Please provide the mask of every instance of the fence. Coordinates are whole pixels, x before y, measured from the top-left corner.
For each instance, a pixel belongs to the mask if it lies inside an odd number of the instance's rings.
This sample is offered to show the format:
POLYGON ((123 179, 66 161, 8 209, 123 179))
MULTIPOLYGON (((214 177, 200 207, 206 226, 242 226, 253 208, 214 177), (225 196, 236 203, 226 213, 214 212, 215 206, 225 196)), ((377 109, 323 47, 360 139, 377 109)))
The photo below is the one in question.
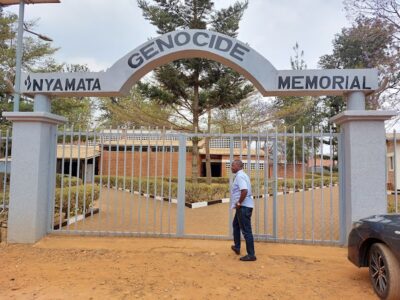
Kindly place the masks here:
POLYGON ((10 155, 11 143, 12 139, 10 130, 6 130, 5 132, 0 132, 0 212, 8 209, 9 197, 9 184, 11 168, 11 162, 10 155))
MULTIPOLYGON (((341 234, 341 206, 340 171, 343 166, 340 159, 341 139, 339 134, 320 132, 282 132, 272 131, 249 134, 193 135, 169 131, 121 130, 91 131, 81 132, 65 128, 58 132, 56 188, 50 213, 52 222, 50 232, 90 234, 175 236, 217 238, 230 238, 233 213, 229 208, 229 187, 233 178, 230 169, 231 160, 238 158, 243 160, 245 170, 251 177, 255 207, 252 220, 255 238, 261 240, 329 244, 337 244, 343 241, 341 234), (199 157, 194 163, 200 176, 196 185, 191 182, 194 139, 199 141, 199 157), (208 184, 205 176, 208 151, 213 184, 208 184), (205 138, 209 138, 209 152, 206 146, 205 138)), ((398 187, 400 182, 398 170, 399 159, 397 142, 399 138, 395 132, 387 135, 387 162, 388 212, 399 212, 398 187)), ((7 130, 0 135, 1 188, 0 193, 0 221, 5 224, 9 198, 9 176, 11 169, 11 132, 7 130)))
POLYGON ((399 213, 400 209, 399 199, 400 180, 399 175, 400 177, 399 169, 400 171, 400 157, 398 152, 400 148, 398 144, 400 135, 394 130, 391 134, 387 134, 386 144, 387 146, 387 176, 388 198, 388 213, 399 213))
POLYGON ((110 130, 99 132, 82 132, 65 129, 58 133, 57 164, 57 183, 52 215, 52 231, 62 233, 110 234, 117 235, 176 235, 190 237, 227 238, 231 236, 232 211, 229 207, 229 186, 233 178, 230 169, 230 162, 234 159, 242 159, 252 182, 255 207, 252 218, 255 238, 261 240, 338 244, 340 237, 340 202, 338 182, 340 165, 338 157, 339 142, 338 134, 318 132, 305 133, 268 131, 251 134, 195 135, 164 131, 124 130, 110 130), (194 167, 200 175, 206 175, 207 155, 209 155, 212 184, 208 184, 206 178, 200 176, 197 183, 192 183, 191 176, 194 167), (198 156, 191 154, 197 140, 199 145, 198 156), (205 145, 209 139, 209 152, 205 145))

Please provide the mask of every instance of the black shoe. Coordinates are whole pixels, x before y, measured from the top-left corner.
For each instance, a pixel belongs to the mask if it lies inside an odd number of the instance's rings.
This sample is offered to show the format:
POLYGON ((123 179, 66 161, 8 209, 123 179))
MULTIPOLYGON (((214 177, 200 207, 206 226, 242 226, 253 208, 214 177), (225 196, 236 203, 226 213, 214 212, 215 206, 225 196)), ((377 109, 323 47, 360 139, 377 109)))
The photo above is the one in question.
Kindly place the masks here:
POLYGON ((240 255, 240 250, 234 247, 236 246, 232 245, 231 248, 235 253, 236 255, 240 255))
POLYGON ((257 257, 256 259, 256 256, 251 256, 247 255, 240 258, 241 261, 256 261, 257 257))

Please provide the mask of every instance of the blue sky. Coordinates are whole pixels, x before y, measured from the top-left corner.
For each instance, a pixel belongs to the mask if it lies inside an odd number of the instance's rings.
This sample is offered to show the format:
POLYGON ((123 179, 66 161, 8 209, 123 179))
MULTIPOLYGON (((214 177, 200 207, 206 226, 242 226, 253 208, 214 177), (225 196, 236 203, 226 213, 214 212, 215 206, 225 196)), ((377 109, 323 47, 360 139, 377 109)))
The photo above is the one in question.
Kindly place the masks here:
MULTIPOLYGON (((60 47, 56 57, 59 62, 87 64, 94 71, 105 70, 120 58, 144 42, 149 38, 157 36, 154 27, 144 20, 135 0, 61 0, 61 4, 48 4, 26 5, 25 12, 25 20, 38 19, 38 25, 34 30, 53 38, 55 47, 60 47)), ((265 57, 278 69, 290 69, 290 57, 294 54, 292 48, 297 41, 305 53, 304 57, 309 69, 318 68, 317 62, 320 56, 331 53, 333 36, 340 32, 341 28, 349 25, 341 0, 250 0, 249 6, 242 20, 238 39, 249 44, 252 48, 259 52, 265 57)), ((215 0, 216 8, 224 7, 235 1, 225 0, 215 0)), ((18 12, 18 6, 5 8, 9 11, 18 12)))

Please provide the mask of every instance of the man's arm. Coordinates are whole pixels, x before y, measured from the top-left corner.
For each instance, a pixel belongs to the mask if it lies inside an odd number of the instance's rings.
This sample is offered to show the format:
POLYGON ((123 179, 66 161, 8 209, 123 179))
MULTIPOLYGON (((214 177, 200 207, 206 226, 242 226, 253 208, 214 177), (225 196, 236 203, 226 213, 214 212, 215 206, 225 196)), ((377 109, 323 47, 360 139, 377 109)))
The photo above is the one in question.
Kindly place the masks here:
POLYGON ((242 189, 241 192, 239 199, 236 203, 236 208, 239 208, 240 207, 242 203, 245 199, 247 195, 248 191, 247 189, 242 189))

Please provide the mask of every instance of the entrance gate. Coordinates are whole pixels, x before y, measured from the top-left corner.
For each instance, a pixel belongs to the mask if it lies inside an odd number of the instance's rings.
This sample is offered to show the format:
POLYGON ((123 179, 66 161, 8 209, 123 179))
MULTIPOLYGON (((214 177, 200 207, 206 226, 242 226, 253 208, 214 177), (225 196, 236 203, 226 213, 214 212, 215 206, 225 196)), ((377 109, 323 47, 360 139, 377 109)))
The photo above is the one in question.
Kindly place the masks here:
MULTIPOLYGON (((344 95, 347 100, 347 110, 329 120, 340 126, 343 136, 342 151, 337 152, 343 155, 341 183, 343 204, 334 202, 328 194, 335 194, 333 179, 327 191, 323 167, 325 150, 321 143, 321 153, 311 147, 314 154, 322 154, 320 170, 322 176, 316 178, 317 169, 315 163, 311 183, 315 187, 321 181, 321 194, 311 188, 311 198, 303 186, 294 185, 294 193, 290 195, 290 165, 294 162, 293 172, 297 174, 298 154, 294 153, 295 160, 290 160, 290 153, 287 142, 291 134, 268 134, 268 141, 263 144, 264 136, 252 135, 243 135, 241 141, 248 141, 247 165, 256 187, 255 232, 258 239, 343 242, 354 221, 372 214, 385 213, 387 209, 385 179, 385 148, 384 121, 394 116, 395 112, 365 111, 365 96, 378 89, 378 73, 376 69, 294 70, 278 70, 266 59, 246 44, 220 33, 195 29, 171 32, 146 42, 123 57, 104 72, 24 74, 21 81, 21 93, 34 97, 34 112, 7 112, 2 115, 13 123, 12 164, 8 229, 8 242, 33 243, 53 229, 55 224, 54 215, 57 210, 54 204, 55 195, 60 194, 58 231, 62 232, 63 210, 66 198, 67 233, 73 224, 74 232, 93 232, 77 226, 80 218, 86 224, 87 201, 89 196, 92 206, 88 212, 93 220, 96 206, 99 210, 98 219, 114 220, 115 228, 96 228, 100 233, 109 231, 133 234, 142 234, 142 203, 146 212, 144 232, 150 233, 150 198, 157 207, 158 196, 151 198, 150 172, 145 185, 137 183, 137 190, 124 191, 121 199, 116 197, 116 207, 124 207, 125 211, 133 212, 122 204, 127 202, 138 207, 138 229, 117 228, 118 220, 128 217, 123 214, 111 216, 100 203, 107 203, 103 194, 112 194, 112 177, 107 177, 107 190, 102 181, 97 205, 94 200, 95 187, 91 186, 93 194, 87 195, 88 179, 96 180, 95 161, 100 155, 104 173, 106 164, 103 157, 94 147, 92 157, 86 153, 83 172, 80 146, 75 158, 73 145, 68 150, 66 145, 62 147, 63 157, 60 166, 64 174, 67 169, 71 174, 67 181, 60 177, 60 190, 56 189, 55 178, 57 147, 57 125, 66 121, 63 117, 51 114, 50 96, 123 96, 128 94, 133 84, 154 68, 178 59, 198 57, 217 61, 239 72, 252 82, 263 96, 344 95), (268 149, 265 156, 269 156, 264 166, 268 166, 268 173, 272 162, 272 182, 267 180, 268 188, 261 189, 261 175, 255 176, 260 169, 250 170, 261 163, 257 154, 251 155, 252 150, 260 153, 265 144, 268 149), (331 226, 337 219, 333 208, 339 206, 340 210, 335 213, 340 216, 340 230, 331 226), (140 196, 138 201, 127 201, 129 193, 140 196), (83 179, 83 187, 79 179, 72 179, 72 173, 83 179), (280 178, 282 169, 284 173, 282 191, 280 178), (287 209, 293 202, 292 217, 287 209), (82 199, 85 209, 80 210, 79 206, 82 199), (66 152, 70 156, 68 165, 65 158, 66 152), (327 207, 332 208, 330 213, 326 214, 327 207), (71 224, 71 215, 76 222, 71 224), (304 201, 298 199, 304 194, 304 201)), ((186 160, 189 135, 175 135, 179 146, 174 153, 174 147, 170 147, 172 154, 178 157, 171 169, 177 172, 177 186, 171 185, 171 190, 176 189, 177 198, 175 227, 177 236, 188 236, 187 217, 185 213, 186 160)), ((110 132, 108 150, 117 149, 115 161, 110 158, 107 167, 107 176, 129 170, 129 166, 117 163, 114 171, 111 165, 127 152, 118 145, 122 140, 116 137, 116 145, 110 144, 113 136, 110 132)), ((142 151, 140 168, 148 170, 156 160, 150 149, 155 149, 159 156, 159 147, 148 141, 147 153, 143 154, 143 139, 138 151, 142 151), (147 169, 143 161, 147 157, 147 169)), ((104 153, 106 135, 93 132, 91 140, 88 133, 85 140, 101 145, 100 153, 104 153)), ((198 227, 203 227, 221 214, 215 214, 199 220, 198 227)), ((72 133, 72 138, 65 135, 65 142, 75 140, 76 133, 72 133)), ((126 189, 126 177, 124 172, 121 189, 126 189)), ((121 177, 115 178, 115 188, 119 188, 121 177)), ((233 146, 237 136, 227 136, 233 146)), ((311 144, 319 139, 311 132, 311 144)), ((158 234, 165 234, 165 223, 160 221, 164 228, 158 234)), ((157 234, 157 224, 153 223, 153 233, 157 234)), ((229 162, 236 155, 233 148, 229 162)), ((299 144, 294 134, 293 145, 299 144)), ((168 204, 173 207, 172 199, 168 198, 168 204)), ((154 219, 161 218, 156 211, 154 219)), ((110 195, 108 205, 112 208, 110 195)), ((135 146, 131 155, 135 157, 135 146)))
POLYGON ((255 208, 253 212, 253 229, 256 240, 265 240, 289 242, 339 244, 341 237, 340 209, 344 206, 340 203, 339 176, 340 163, 337 156, 340 145, 340 134, 317 132, 304 133, 268 131, 251 134, 194 135, 162 130, 108 130, 100 132, 75 132, 71 129, 65 129, 58 134, 55 196, 53 202, 50 231, 65 234, 135 235, 200 237, 228 239, 232 236, 231 227, 233 211, 229 203, 229 186, 233 178, 230 168, 231 160, 240 159, 244 162, 244 169, 251 177, 255 208), (210 153, 215 161, 219 161, 222 177, 214 177, 211 185, 206 184, 206 178, 200 176, 198 185, 191 182, 191 138, 200 138, 200 162, 205 156, 205 137, 210 137, 210 153), (183 175, 179 176, 179 167, 184 169, 183 175))

